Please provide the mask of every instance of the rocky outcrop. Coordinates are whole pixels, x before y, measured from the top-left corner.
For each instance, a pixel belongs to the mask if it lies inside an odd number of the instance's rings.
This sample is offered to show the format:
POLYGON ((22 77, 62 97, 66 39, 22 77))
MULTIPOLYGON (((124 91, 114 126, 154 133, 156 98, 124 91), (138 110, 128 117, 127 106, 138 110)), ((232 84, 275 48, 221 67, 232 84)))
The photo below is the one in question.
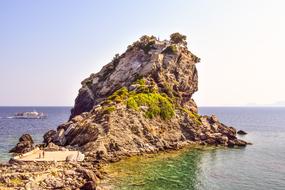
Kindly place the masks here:
POLYGON ((34 149, 34 142, 31 136, 32 135, 26 134, 22 135, 19 139, 19 143, 17 143, 17 145, 8 152, 12 153, 20 153, 22 154, 30 151, 34 149))
POLYGON ((83 81, 69 121, 59 126, 56 132, 49 131, 46 135, 46 139, 61 146, 70 146, 77 147, 86 153, 93 160, 115 161, 121 157, 150 152, 155 152, 168 149, 176 149, 192 143, 205 145, 244 146, 248 143, 236 138, 236 130, 221 123, 216 116, 200 116, 192 96, 198 89, 198 76, 195 64, 201 60, 187 49, 185 36, 178 34, 173 34, 170 41, 159 41, 155 37, 143 36, 140 40, 129 46, 126 52, 121 55, 116 55, 112 62, 103 67, 101 71, 92 75, 83 81))

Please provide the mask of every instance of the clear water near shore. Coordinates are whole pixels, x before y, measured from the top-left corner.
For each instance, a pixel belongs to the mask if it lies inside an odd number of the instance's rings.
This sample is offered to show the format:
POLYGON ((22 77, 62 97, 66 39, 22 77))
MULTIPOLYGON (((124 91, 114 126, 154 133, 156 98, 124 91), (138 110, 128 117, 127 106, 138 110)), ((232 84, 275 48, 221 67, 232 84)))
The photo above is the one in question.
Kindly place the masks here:
MULTIPOLYGON (((202 115, 208 115, 215 114, 226 124, 246 131, 250 133, 242 138, 253 143, 253 145, 240 149, 214 148, 190 148, 168 153, 163 153, 146 157, 135 157, 111 165, 105 170, 110 172, 110 179, 106 179, 106 185, 115 189, 153 190, 157 189, 170 190, 174 189, 215 190, 223 190, 227 189, 234 190, 285 190, 285 108, 246 108, 204 107, 199 109, 202 115)), ((61 123, 68 119, 70 108, 10 108, 2 108, 0 110, 0 117, 10 116, 16 112, 35 110, 49 114, 48 120, 24 120, 0 119, 0 159, 2 162, 8 159, 9 155, 7 151, 14 146, 21 134, 26 133, 32 134, 36 142, 41 142, 44 132, 50 129, 55 129, 61 123)))
POLYGON ((155 155, 148 157, 137 157, 125 160, 111 165, 104 169, 111 174, 109 179, 106 179, 105 185, 110 186, 114 189, 137 190, 148 190, 152 189, 165 190, 181 189, 198 190, 277 190, 285 190, 285 108, 200 108, 200 113, 209 115, 214 113, 225 123, 246 131, 250 133, 242 138, 254 143, 253 145, 245 148, 236 149, 220 148, 187 148, 180 151, 155 155))

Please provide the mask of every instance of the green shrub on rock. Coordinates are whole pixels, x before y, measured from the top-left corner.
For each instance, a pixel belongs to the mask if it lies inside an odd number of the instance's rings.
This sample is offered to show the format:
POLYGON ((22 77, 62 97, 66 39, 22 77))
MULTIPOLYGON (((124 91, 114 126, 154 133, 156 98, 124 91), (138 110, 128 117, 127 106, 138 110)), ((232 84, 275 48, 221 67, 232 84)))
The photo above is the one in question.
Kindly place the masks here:
POLYGON ((104 107, 103 110, 104 115, 105 114, 109 114, 116 110, 116 107, 114 106, 110 106, 108 107, 104 107))
POLYGON ((140 38, 141 39, 135 42, 130 46, 128 46, 128 50, 133 50, 131 49, 137 48, 141 49, 147 54, 151 49, 155 49, 154 44, 155 46, 156 40, 157 40, 155 36, 152 36, 144 35, 140 38))
POLYGON ((144 52, 145 53, 147 54, 151 49, 156 49, 154 48, 155 40, 153 40, 149 41, 147 44, 143 44, 142 43, 141 48, 144 52))
POLYGON ((10 183, 16 186, 22 185, 23 183, 23 181, 21 179, 17 178, 12 178, 11 180, 10 178, 10 183))
POLYGON ((170 40, 172 43, 179 44, 179 43, 187 45, 186 38, 186 36, 181 34, 177 32, 170 35, 170 40))
POLYGON ((141 78, 137 80, 133 83, 135 84, 144 85, 146 85, 146 80, 143 78, 141 78))
POLYGON ((126 103, 128 108, 135 109, 133 110, 138 110, 139 107, 135 99, 133 98, 129 98, 126 103))
POLYGON ((184 108, 179 108, 184 112, 186 112, 193 121, 198 125, 202 125, 201 118, 201 116, 197 113, 196 113, 184 108))
POLYGON ((167 47, 162 51, 162 53, 171 54, 176 54, 178 52, 177 47, 176 45, 171 45, 167 47))
POLYGON ((167 98, 158 93, 140 93, 128 98, 127 103, 127 107, 136 110, 141 106, 146 106, 147 108, 147 112, 146 110, 145 115, 149 118, 153 118, 157 116, 159 116, 164 119, 170 119, 173 115, 174 117, 174 108, 171 101, 167 98))
POLYGON ((158 93, 155 89, 153 84, 147 84, 147 79, 141 78, 133 83, 134 85, 138 85, 134 90, 130 91, 125 87, 123 87, 116 91, 110 96, 105 100, 104 104, 103 113, 109 113, 115 110, 116 108, 113 103, 125 103, 128 109, 132 109, 138 111, 142 110, 145 111, 145 116, 148 118, 153 118, 159 115, 163 119, 170 119, 174 114, 174 107, 172 101, 166 94, 162 93, 158 93))
POLYGON ((128 94, 128 89, 126 87, 122 87, 122 88, 116 91, 110 96, 109 95, 108 100, 115 101, 116 103, 120 103, 121 102, 125 99, 127 98, 129 93, 128 94))

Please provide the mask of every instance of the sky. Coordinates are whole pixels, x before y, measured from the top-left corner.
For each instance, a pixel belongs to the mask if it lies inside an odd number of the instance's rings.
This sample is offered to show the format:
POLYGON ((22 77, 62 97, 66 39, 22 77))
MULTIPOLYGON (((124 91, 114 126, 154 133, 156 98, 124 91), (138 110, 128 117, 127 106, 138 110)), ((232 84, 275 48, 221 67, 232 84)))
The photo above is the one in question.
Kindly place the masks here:
POLYGON ((171 33, 178 32, 187 35, 188 48, 202 60, 197 65, 199 77, 199 91, 193 96, 199 106, 239 106, 255 104, 268 104, 285 101, 285 52, 285 10, 285 1, 279 0, 158 0, 122 0, 118 1, 114 0, 50 0, 46 1, 28 0, 0 0, 0 106, 72 106, 81 85, 80 82, 92 73, 96 73, 106 64, 110 62, 116 53, 123 53, 129 44, 135 41, 144 34, 157 36, 161 39, 167 39, 171 33))

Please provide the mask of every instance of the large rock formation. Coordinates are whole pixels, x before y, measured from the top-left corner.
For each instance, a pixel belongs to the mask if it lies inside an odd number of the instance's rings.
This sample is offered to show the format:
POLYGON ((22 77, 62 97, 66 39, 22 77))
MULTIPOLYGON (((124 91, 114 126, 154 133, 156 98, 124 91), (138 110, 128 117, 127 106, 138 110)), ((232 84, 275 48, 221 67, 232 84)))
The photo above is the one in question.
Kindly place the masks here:
POLYGON ((169 149, 175 149, 190 143, 233 146, 244 146, 248 143, 236 138, 236 130, 223 124, 214 116, 200 116, 197 112, 197 107, 191 95, 198 90, 198 79, 197 70, 195 64, 201 60, 188 50, 185 36, 176 33, 171 36, 171 40, 160 41, 154 37, 144 36, 128 47, 127 51, 121 55, 116 55, 110 63, 103 67, 101 71, 92 75, 83 81, 69 121, 59 126, 56 132, 50 131, 45 136, 45 142, 51 142, 63 146, 71 146, 78 147, 91 157, 97 160, 111 160, 130 155, 169 149))

